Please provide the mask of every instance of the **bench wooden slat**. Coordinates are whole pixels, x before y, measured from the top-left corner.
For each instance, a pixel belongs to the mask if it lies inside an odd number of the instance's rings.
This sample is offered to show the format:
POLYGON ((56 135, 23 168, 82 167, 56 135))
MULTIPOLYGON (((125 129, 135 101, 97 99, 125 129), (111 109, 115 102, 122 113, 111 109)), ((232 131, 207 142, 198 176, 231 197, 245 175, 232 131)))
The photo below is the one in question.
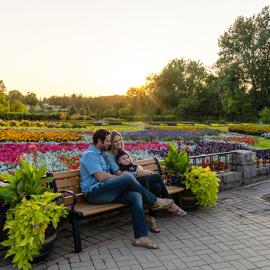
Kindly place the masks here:
POLYGON ((59 180, 58 179, 57 186, 60 189, 69 189, 69 187, 79 187, 80 185, 80 178, 75 179, 73 178, 67 178, 59 180))
POLYGON ((148 170, 154 172, 159 172, 159 171, 156 165, 154 164, 151 164, 143 166, 144 171, 145 170, 148 170))
POLYGON ((178 193, 184 190, 182 187, 174 186, 167 186, 168 191, 170 195, 178 193))
MULTIPOLYGON (((95 205, 85 202, 85 198, 83 194, 81 193, 82 194, 77 194, 77 204, 75 205, 75 209, 79 211, 79 209, 81 209, 84 215, 91 215, 86 211, 83 209, 86 207, 90 207, 91 209, 94 205, 95 210, 94 214, 99 213, 98 211, 102 212, 105 211, 110 211, 103 205, 107 205, 108 204, 95 205), (82 207, 77 205, 81 205, 82 204, 85 206, 82 208, 81 208, 82 207), (85 205, 86 203, 86 206, 85 205)), ((168 191, 170 195, 183 191, 183 189, 182 187, 172 186, 167 186, 168 191)), ((73 200, 72 196, 66 196, 65 199, 65 204, 67 205, 71 205, 73 201, 73 200)), ((117 209, 119 205, 120 208, 123 207, 121 204, 113 203, 111 203, 111 205, 115 205, 116 208, 108 208, 112 210, 114 209, 117 209)), ((91 214, 91 211, 90 212, 91 214)))
POLYGON ((136 164, 137 164, 144 167, 145 166, 155 164, 156 167, 157 165, 156 160, 153 158, 149 158, 151 159, 137 160, 136 159, 136 164))
MULTIPOLYGON (((67 205, 72 205, 73 201, 73 197, 68 195, 69 196, 65 196, 64 199, 64 203, 67 205)), ((82 202, 86 200, 83 194, 82 193, 80 194, 77 193, 76 196, 77 194, 77 203, 78 203, 82 202)))
POLYGON ((96 205, 94 204, 90 204, 86 202, 80 202, 75 205, 75 210, 80 212, 83 213, 84 216, 90 216, 118 209, 128 206, 126 204, 116 203, 109 203, 96 205))
POLYGON ((80 170, 76 169, 78 170, 60 171, 62 172, 53 172, 54 179, 55 177, 57 180, 62 179, 75 177, 79 177, 80 179, 80 170))
POLYGON ((80 187, 81 186, 70 186, 68 187, 63 188, 59 189, 61 188, 58 189, 59 191, 68 190, 75 192, 77 195, 81 193, 82 193, 80 187))

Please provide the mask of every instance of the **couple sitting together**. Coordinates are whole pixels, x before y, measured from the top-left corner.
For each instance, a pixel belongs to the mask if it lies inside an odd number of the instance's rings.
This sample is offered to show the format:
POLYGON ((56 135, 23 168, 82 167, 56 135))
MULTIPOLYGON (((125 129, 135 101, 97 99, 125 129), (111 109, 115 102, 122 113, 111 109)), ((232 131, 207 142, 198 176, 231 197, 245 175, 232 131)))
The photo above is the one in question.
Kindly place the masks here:
POLYGON ((93 137, 93 144, 83 155, 80 160, 80 171, 81 177, 80 186, 86 198, 90 203, 97 204, 115 202, 127 204, 131 206, 134 234, 135 238, 132 245, 154 249, 158 249, 158 245, 148 237, 148 230, 158 234, 160 231, 156 224, 155 216, 157 210, 165 209, 174 215, 181 216, 186 215, 186 212, 176 205, 173 200, 169 198, 169 194, 165 185, 160 175, 143 169, 134 162, 128 153, 124 151, 124 142, 121 134, 116 131, 108 131, 104 129, 99 129, 94 132, 93 137), (143 200, 149 207, 149 212, 147 216, 144 215, 143 200))

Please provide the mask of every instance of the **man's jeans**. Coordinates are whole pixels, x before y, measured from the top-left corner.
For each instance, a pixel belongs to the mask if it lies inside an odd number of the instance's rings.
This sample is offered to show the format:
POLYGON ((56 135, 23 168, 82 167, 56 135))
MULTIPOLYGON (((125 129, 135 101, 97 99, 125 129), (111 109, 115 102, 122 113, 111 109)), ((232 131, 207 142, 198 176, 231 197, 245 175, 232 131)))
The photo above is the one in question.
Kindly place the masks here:
POLYGON ((150 206, 154 205, 157 199, 158 198, 148 190, 141 185, 131 174, 125 174, 109 180, 102 181, 100 186, 99 186, 86 194, 86 197, 89 202, 95 204, 100 204, 104 203, 117 202, 131 205, 132 210, 132 214, 134 233, 135 238, 143 237, 148 235, 147 227, 144 216, 143 203, 142 198, 150 206))

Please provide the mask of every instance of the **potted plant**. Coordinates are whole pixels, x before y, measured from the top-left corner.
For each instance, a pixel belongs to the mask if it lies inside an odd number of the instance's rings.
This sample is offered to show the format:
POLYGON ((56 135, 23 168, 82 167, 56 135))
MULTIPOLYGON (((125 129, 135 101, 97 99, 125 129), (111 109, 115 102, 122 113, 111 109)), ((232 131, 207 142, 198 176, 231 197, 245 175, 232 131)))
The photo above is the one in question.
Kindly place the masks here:
POLYGON ((205 207, 213 207, 216 205, 219 189, 219 178, 217 177, 215 172, 211 171, 209 167, 204 168, 200 166, 193 166, 185 172, 183 181, 182 182, 187 190, 190 190, 195 196, 197 201, 197 205, 205 207))
POLYGON ((168 145, 168 151, 167 155, 164 159, 163 165, 165 166, 165 172, 168 176, 168 180, 170 184, 175 185, 182 185, 181 183, 183 179, 183 176, 187 169, 191 167, 190 160, 188 155, 185 149, 178 151, 175 145, 171 142, 169 142, 168 145))
POLYGON ((169 176, 169 181, 171 184, 183 186, 185 189, 181 194, 181 205, 184 209, 189 211, 194 210, 198 208, 198 206, 211 207, 216 205, 218 190, 219 192, 219 180, 215 173, 211 171, 209 167, 203 168, 199 166, 192 166, 187 152, 185 149, 178 151, 175 145, 170 141, 168 144, 168 154, 164 159, 164 163, 166 171, 170 173, 171 171, 171 176, 169 176), (173 173, 174 170, 177 173, 173 173))
POLYGON ((5 257, 13 256, 12 263, 19 269, 27 270, 31 268, 31 261, 41 253, 44 243, 50 245, 52 244, 45 241, 45 236, 50 230, 52 233, 48 239, 52 239, 56 237, 55 230, 61 217, 65 217, 67 213, 65 206, 60 203, 57 199, 62 195, 51 191, 47 184, 52 181, 52 177, 43 177, 46 173, 46 165, 38 166, 37 163, 33 165, 21 159, 20 166, 16 168, 13 174, 0 174, 0 179, 5 181, 8 185, 0 186, 0 197, 4 202, 8 204, 9 208, 6 213, 4 230, 7 230, 7 239, 0 244, 8 248, 8 250, 5 257))

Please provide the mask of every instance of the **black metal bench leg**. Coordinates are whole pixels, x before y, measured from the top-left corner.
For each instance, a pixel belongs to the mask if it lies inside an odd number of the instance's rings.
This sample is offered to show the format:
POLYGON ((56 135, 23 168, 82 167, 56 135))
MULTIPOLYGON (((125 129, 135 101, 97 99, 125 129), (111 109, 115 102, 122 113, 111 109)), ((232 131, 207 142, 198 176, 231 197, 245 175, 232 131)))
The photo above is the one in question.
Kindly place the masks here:
POLYGON ((70 218, 70 222, 72 223, 72 228, 74 240, 74 252, 77 253, 81 252, 82 249, 81 244, 80 230, 79 225, 79 220, 78 218, 73 216, 73 217, 70 218))
POLYGON ((177 200, 176 198, 177 202, 176 204, 181 207, 182 206, 181 203, 181 197, 180 193, 177 193, 176 196, 177 200))

